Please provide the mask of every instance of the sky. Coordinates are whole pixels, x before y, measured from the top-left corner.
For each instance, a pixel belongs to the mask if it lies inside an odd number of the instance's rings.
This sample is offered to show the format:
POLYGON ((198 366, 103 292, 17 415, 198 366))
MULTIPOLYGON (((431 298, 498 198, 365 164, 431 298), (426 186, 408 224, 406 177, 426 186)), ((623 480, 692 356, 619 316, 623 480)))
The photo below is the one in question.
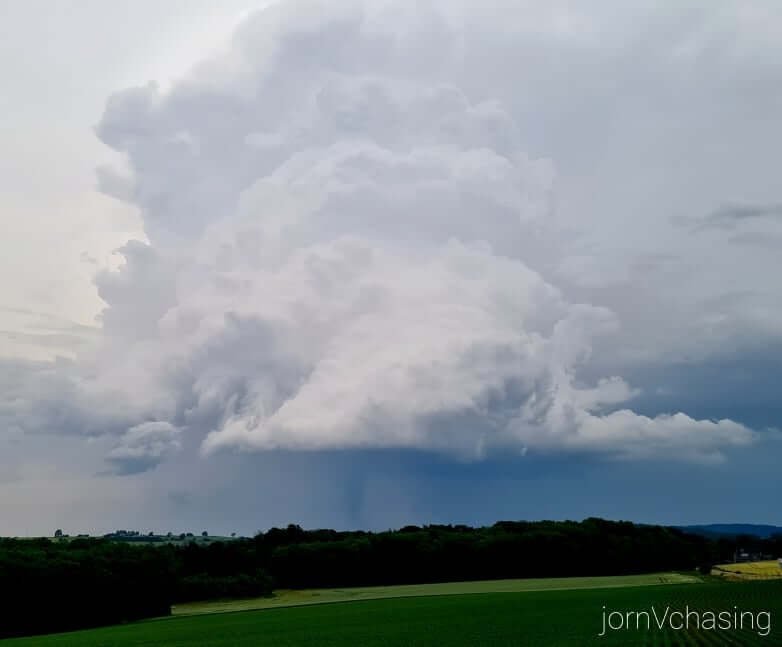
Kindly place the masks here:
POLYGON ((782 8, 774 1, 649 2, 314 0, 200 2, 0 2, 0 356, 0 535, 106 532, 119 528, 247 534, 276 525, 380 529, 415 523, 491 523, 500 519, 579 519, 591 516, 659 523, 782 522, 778 504, 782 375, 782 201, 777 172, 782 141, 782 8))

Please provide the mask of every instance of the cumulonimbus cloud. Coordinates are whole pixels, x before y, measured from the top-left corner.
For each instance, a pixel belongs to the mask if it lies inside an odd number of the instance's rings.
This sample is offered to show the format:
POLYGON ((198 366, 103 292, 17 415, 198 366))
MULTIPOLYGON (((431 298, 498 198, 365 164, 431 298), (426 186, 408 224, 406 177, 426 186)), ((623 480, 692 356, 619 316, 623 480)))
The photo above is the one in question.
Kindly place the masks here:
POLYGON ((579 380, 579 368, 590 356, 595 338, 613 335, 620 323, 605 307, 574 302, 529 264, 528 253, 551 225, 556 164, 526 154, 518 123, 500 99, 475 96, 457 84, 454 68, 464 64, 464 36, 446 14, 427 4, 395 11, 395 4, 284 2, 249 19, 235 35, 230 52, 164 92, 152 84, 113 95, 96 132, 107 145, 126 155, 131 175, 101 170, 105 190, 138 206, 149 240, 124 246, 125 266, 97 278, 104 302, 102 341, 66 382, 75 395, 68 409, 74 417, 103 419, 106 430, 123 433, 109 459, 122 471, 153 466, 181 448, 183 436, 197 437, 204 454, 226 447, 249 449, 417 448, 476 458, 495 451, 542 452, 578 451, 622 458, 721 459, 724 448, 753 442, 754 432, 735 422, 695 420, 683 414, 646 417, 629 410, 635 390, 617 375, 588 384, 579 380))

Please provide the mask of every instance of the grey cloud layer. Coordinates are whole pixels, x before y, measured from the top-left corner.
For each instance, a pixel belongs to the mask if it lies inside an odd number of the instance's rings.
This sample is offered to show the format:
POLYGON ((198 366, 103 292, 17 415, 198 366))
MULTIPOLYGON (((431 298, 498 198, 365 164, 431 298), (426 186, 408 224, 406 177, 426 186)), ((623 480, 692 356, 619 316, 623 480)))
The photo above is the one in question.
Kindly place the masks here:
POLYGON ((693 231, 698 231, 715 228, 719 229, 732 230, 746 223, 761 221, 773 222, 782 218, 782 205, 769 205, 733 204, 723 206, 702 218, 681 219, 674 221, 686 225, 690 225, 693 231))
MULTIPOLYGON (((670 265, 681 261, 663 245, 643 250, 603 272, 599 262, 611 262, 611 249, 590 252, 583 233, 594 215, 594 237, 607 230, 609 222, 586 211, 578 220, 558 210, 557 162, 526 152, 536 91, 552 106, 538 122, 552 127, 576 106, 536 73, 532 51, 545 53, 542 67, 568 80, 586 106, 606 106, 610 92, 587 67, 602 61, 617 72, 618 59, 601 41, 621 48, 633 22, 621 11, 615 18, 522 6, 500 27, 486 8, 467 5, 446 10, 426 3, 284 2, 246 20, 224 58, 206 63, 165 93, 152 84, 113 95, 96 132, 106 144, 127 156, 130 175, 103 168, 98 178, 104 191, 139 206, 150 243, 131 242, 123 248, 125 266, 96 280, 105 303, 102 342, 66 370, 54 371, 40 392, 53 395, 70 418, 65 426, 116 433, 119 441, 108 459, 120 473, 147 469, 176 454, 190 437, 206 455, 222 448, 270 449, 417 448, 476 458, 495 451, 591 453, 625 459, 668 458, 717 462, 730 447, 752 443, 756 434, 737 422, 697 420, 682 413, 646 417, 630 410, 636 391, 618 375, 585 381, 583 372, 607 346, 621 347, 630 356, 681 349, 683 341, 672 331, 689 319, 693 293, 714 298, 714 288, 701 281, 670 296, 670 265), (632 306, 617 276, 645 276, 649 310, 672 304, 669 328, 648 325, 632 306), (567 61, 583 61, 593 88, 551 56, 558 50, 567 61), (517 72, 500 61, 529 61, 517 72)), ((647 82, 666 91, 686 77, 660 80, 670 68, 703 69, 702 47, 713 39, 687 30, 694 19, 686 14, 675 47, 658 51, 641 37, 627 45, 647 82)), ((8 415, 30 429, 57 427, 57 417, 28 419, 17 403, 8 415)), ((728 75, 746 63, 742 33, 728 75)), ((707 66, 702 76, 709 88, 722 82, 707 66)), ((653 11, 647 25, 660 29, 653 11)))
POLYGON ((177 437, 181 431, 167 422, 147 422, 135 426, 127 430, 121 437, 118 444, 108 455, 109 462, 113 464, 119 473, 126 474, 146 471, 157 465, 168 456, 180 450, 182 445, 177 437))

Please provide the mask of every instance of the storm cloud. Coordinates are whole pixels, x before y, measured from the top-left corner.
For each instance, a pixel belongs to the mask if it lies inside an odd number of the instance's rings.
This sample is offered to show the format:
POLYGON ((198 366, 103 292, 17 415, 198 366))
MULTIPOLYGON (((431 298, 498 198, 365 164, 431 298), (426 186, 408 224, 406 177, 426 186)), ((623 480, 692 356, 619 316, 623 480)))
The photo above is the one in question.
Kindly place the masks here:
MULTIPOLYGON (((206 460, 217 451, 412 449, 438 452, 463 460, 505 452, 527 455, 583 454, 627 460, 666 459, 719 463, 731 448, 755 443, 758 434, 738 421, 698 419, 676 409, 641 416, 632 405, 643 389, 623 378, 625 368, 686 353, 701 359, 752 332, 773 335, 780 310, 744 303, 739 314, 703 309, 726 291, 773 292, 766 257, 750 259, 727 285, 711 274, 690 272, 693 263, 713 263, 703 244, 687 238, 649 203, 661 169, 650 162, 646 185, 627 199, 628 183, 600 176, 622 166, 616 150, 651 152, 668 122, 651 119, 656 106, 676 115, 668 137, 698 118, 678 96, 697 74, 704 94, 728 95, 745 81, 744 69, 773 76, 773 64, 749 65, 765 56, 770 42, 746 38, 760 18, 728 2, 717 18, 694 9, 661 16, 650 8, 615 12, 608 4, 587 15, 559 2, 546 9, 521 3, 492 17, 491 7, 465 3, 304 2, 288 0, 250 16, 234 34, 228 53, 203 63, 169 89, 150 83, 111 96, 95 133, 128 161, 125 169, 100 168, 100 189, 139 208, 147 239, 122 246, 123 266, 98 274, 95 285, 104 303, 100 340, 61 367, 28 367, 18 395, 0 407, 0 416, 20 429, 108 435, 115 440, 107 461, 122 474, 156 467, 192 443, 206 460), (587 195, 578 180, 588 170, 606 195, 587 195), (608 124, 638 135, 623 142, 608 135, 608 124), (720 37, 729 44, 710 59, 720 37), (638 213, 625 213, 628 201, 638 204, 638 213)), ((772 213, 707 211, 696 201, 676 208, 715 227, 772 213)))

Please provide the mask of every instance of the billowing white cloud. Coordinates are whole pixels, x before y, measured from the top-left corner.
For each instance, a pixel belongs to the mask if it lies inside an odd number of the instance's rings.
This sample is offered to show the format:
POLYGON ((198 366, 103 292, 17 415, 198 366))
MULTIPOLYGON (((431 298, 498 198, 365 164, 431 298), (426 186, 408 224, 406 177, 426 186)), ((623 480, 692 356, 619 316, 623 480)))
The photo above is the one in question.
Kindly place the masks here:
MULTIPOLYGON (((696 420, 681 413, 647 418, 630 410, 636 390, 615 374, 586 382, 581 373, 598 349, 615 345, 629 356, 675 348, 681 341, 635 315, 623 281, 648 272, 651 296, 638 311, 685 303, 690 313, 689 293, 664 291, 666 256, 658 249, 633 255, 630 263, 592 252, 583 238, 571 249, 572 231, 590 228, 592 213, 564 219, 557 206, 558 161, 528 152, 530 110, 540 96, 552 103, 551 128, 577 105, 556 99, 565 89, 540 77, 530 51, 544 52, 542 67, 564 79, 554 53, 587 66, 602 63, 627 90, 646 81, 667 93, 688 79, 663 73, 699 67, 711 37, 688 30, 662 54, 646 43, 627 44, 644 79, 635 79, 606 41, 621 50, 633 20, 518 5, 511 14, 529 14, 518 33, 508 33, 512 19, 492 33, 484 7, 437 8, 434 3, 302 2, 290 0, 258 13, 240 26, 229 53, 196 69, 166 92, 151 84, 112 96, 96 132, 106 144, 127 157, 128 173, 102 168, 99 181, 106 192, 139 206, 148 240, 123 246, 125 265, 96 279, 105 304, 102 341, 56 377, 59 407, 74 418, 67 427, 122 435, 108 459, 127 472, 158 464, 192 437, 206 454, 227 447, 250 449, 419 448, 476 458, 495 451, 592 453, 619 458, 721 459, 726 448, 751 443, 756 434, 736 422, 696 420)), ((35 416, 17 403, 9 416, 21 427, 52 430, 58 418, 35 416)), ((608 106, 606 87, 588 91, 577 78, 573 87, 593 116, 608 106)), ((746 50, 738 48, 726 74, 745 64, 746 50)), ((713 90, 724 80, 704 73, 704 84, 713 90)), ((598 235, 608 224, 595 220, 598 235)))

